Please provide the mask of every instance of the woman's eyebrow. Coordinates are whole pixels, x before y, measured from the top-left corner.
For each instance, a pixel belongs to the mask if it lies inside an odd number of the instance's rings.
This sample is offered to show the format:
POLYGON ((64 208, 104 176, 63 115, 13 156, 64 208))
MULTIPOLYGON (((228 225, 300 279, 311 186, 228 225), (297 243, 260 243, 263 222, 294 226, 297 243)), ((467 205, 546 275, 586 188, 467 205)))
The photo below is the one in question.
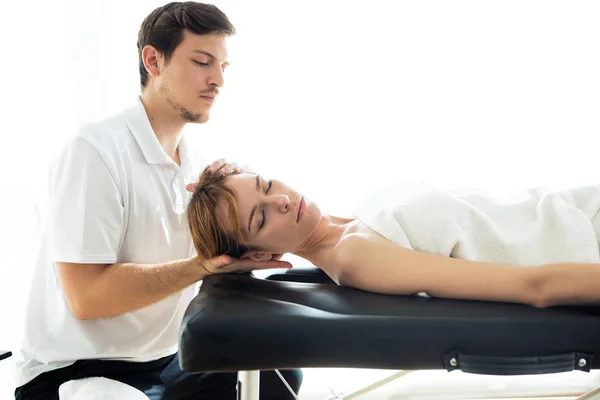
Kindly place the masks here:
MULTIPOLYGON (((257 205, 254 205, 251 210, 248 225, 248 231, 251 232, 251 226, 253 217, 257 209, 257 205)), ((258 173, 256 176, 256 188, 257 192, 260 192, 261 188, 260 183, 260 179, 258 173)))

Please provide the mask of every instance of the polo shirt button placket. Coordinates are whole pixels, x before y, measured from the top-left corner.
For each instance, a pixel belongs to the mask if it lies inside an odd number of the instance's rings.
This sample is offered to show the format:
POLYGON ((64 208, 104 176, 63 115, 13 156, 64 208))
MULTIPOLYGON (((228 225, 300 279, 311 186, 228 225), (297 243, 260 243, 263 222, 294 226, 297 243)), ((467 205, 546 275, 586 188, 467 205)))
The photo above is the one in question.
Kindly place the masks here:
POLYGON ((179 170, 175 175, 173 180, 172 189, 174 193, 175 197, 175 206, 174 211, 177 216, 179 223, 183 223, 184 216, 185 212, 184 197, 181 191, 185 190, 185 184, 182 177, 181 170, 179 170))

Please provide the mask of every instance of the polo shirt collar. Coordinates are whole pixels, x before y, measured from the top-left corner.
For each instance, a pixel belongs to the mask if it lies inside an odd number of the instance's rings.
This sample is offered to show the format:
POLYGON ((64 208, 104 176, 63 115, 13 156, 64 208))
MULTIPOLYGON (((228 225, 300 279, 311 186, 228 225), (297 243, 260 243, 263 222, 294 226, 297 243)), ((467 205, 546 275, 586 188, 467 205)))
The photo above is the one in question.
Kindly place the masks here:
MULTIPOLYGON (((164 150, 160 144, 151 126, 144 106, 139 95, 134 105, 125 111, 125 120, 132 134, 136 140, 148 164, 173 164, 174 162, 164 150)), ((182 135, 178 148, 182 166, 189 163, 189 149, 184 135, 182 135)))

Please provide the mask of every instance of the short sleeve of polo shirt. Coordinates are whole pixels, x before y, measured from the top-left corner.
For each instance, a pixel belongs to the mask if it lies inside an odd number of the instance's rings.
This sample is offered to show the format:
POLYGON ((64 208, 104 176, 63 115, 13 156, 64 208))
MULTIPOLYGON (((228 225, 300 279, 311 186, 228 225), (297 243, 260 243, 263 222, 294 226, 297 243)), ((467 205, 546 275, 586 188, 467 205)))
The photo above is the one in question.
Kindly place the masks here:
POLYGON ((48 227, 50 257, 53 262, 111 264, 116 262, 124 231, 124 209, 122 197, 114 176, 98 151, 91 143, 82 138, 76 138, 65 148, 53 166, 50 177, 48 227))

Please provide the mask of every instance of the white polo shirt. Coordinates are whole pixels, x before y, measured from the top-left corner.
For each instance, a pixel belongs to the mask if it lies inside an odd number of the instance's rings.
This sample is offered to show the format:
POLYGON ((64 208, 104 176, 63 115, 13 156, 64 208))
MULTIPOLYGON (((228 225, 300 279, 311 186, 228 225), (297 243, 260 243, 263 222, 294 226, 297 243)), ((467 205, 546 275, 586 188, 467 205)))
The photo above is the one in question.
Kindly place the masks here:
POLYGON ((50 178, 48 219, 37 259, 27 307, 25 337, 17 367, 17 386, 21 386, 43 372, 67 366, 81 359, 113 359, 143 362, 174 354, 177 350, 179 328, 184 312, 194 293, 194 285, 150 306, 115 317, 82 321, 74 317, 67 305, 57 278, 55 262, 106 264, 130 262, 135 263, 160 263, 190 257, 195 253, 184 213, 189 197, 184 185, 197 180, 200 171, 205 165, 188 147, 184 134, 179 146, 181 168, 162 149, 151 127, 142 103, 139 98, 134 106, 113 118, 84 127, 66 147, 53 165, 50 178))

